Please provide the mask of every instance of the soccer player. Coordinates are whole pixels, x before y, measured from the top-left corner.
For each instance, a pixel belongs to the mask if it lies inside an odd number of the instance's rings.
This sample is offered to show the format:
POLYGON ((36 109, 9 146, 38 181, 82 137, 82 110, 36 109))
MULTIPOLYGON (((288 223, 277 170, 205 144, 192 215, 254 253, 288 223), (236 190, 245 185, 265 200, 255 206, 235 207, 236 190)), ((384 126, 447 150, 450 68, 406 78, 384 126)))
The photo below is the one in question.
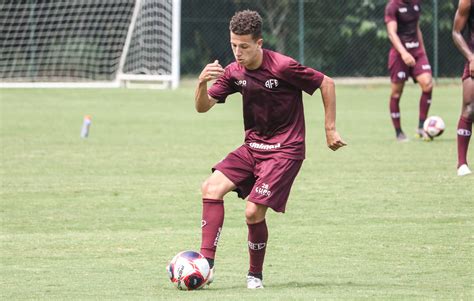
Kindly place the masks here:
POLYGON ((392 44, 389 54, 388 67, 390 72, 391 82, 390 111, 392 122, 396 132, 397 141, 405 142, 409 140, 403 131, 401 126, 399 102, 402 94, 405 82, 410 77, 421 86, 422 93, 419 104, 419 121, 418 128, 416 132, 417 137, 427 141, 432 139, 423 131, 423 124, 427 116, 431 102, 433 85, 432 78, 431 67, 427 57, 424 45, 422 32, 419 27, 419 19, 421 11, 420 0, 389 0, 385 10, 385 21, 389 38, 392 44))
POLYGON ((203 209, 202 216, 202 235, 201 252, 208 260, 212 269, 209 282, 213 282, 215 253, 224 220, 224 196, 231 191, 237 192, 238 196, 246 201, 245 216, 248 227, 248 247, 250 259, 250 265, 247 277, 247 287, 251 289, 263 288, 262 275, 264 258, 268 239, 268 232, 265 218, 268 207, 277 212, 284 212, 292 184, 302 165, 305 154, 305 127, 302 97, 302 91, 312 95, 319 87, 321 91, 325 112, 326 143, 333 152, 346 144, 337 132, 335 123, 336 107, 335 86, 332 79, 313 69, 302 65, 290 57, 263 48, 262 29, 262 19, 256 11, 245 10, 235 13, 230 22, 230 43, 236 61, 223 68, 217 60, 205 66, 200 75, 195 93, 195 107, 198 112, 206 112, 217 103, 224 103, 228 95, 239 92, 243 99, 243 113, 245 133, 244 144, 229 154, 212 168, 213 172, 205 181, 202 186, 203 209), (207 82, 214 79, 218 79, 208 90, 207 82))
POLYGON ((458 8, 455 15, 452 33, 453 39, 455 44, 466 59, 466 62, 462 78, 463 84, 463 97, 462 112, 458 123, 457 132, 458 164, 457 175, 462 176, 467 175, 472 173, 468 166, 467 159, 467 154, 470 138, 472 134, 472 124, 474 120, 474 0, 459 0, 458 8), (463 37, 462 32, 464 28, 468 29, 467 41, 463 37))

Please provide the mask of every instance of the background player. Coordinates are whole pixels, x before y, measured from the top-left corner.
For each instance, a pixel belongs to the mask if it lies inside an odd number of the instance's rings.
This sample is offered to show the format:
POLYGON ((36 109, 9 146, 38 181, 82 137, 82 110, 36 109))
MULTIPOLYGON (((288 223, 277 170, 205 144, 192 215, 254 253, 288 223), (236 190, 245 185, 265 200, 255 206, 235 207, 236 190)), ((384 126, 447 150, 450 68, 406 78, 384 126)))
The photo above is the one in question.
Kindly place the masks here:
POLYGON ((416 136, 425 140, 432 140, 423 130, 423 124, 427 116, 431 102, 433 85, 431 68, 425 50, 422 33, 419 27, 419 19, 421 11, 420 0, 390 0, 387 5, 385 11, 385 21, 387 28, 389 38, 392 44, 389 54, 389 60, 388 67, 390 72, 391 82, 390 111, 392 120, 396 133, 396 138, 400 141, 406 141, 408 140, 401 127, 400 112, 399 102, 402 94, 405 82, 411 76, 415 82, 418 82, 422 90, 419 107, 419 124, 416 132, 416 136))
POLYGON ((224 103, 228 95, 238 92, 242 94, 245 135, 245 143, 229 154, 213 168, 213 173, 202 185, 203 208, 201 253, 208 259, 213 269, 216 249, 224 219, 223 197, 230 191, 236 191, 242 199, 247 199, 245 212, 246 222, 248 226, 248 247, 250 258, 250 265, 247 281, 247 288, 263 288, 263 265, 268 237, 268 232, 265 220, 267 209, 271 208, 277 212, 284 212, 291 187, 305 156, 305 129, 302 98, 302 91, 312 95, 316 89, 320 88, 324 104, 326 137, 328 147, 335 150, 345 145, 335 128, 335 87, 332 79, 311 68, 303 66, 291 58, 262 48, 262 20, 258 12, 247 10, 235 13, 230 22, 230 42, 236 62, 229 64, 225 69, 216 61, 206 66, 200 74, 195 96, 195 104, 197 112, 206 112, 217 103, 224 103), (207 81, 218 79, 208 91, 207 81))
POLYGON ((465 66, 462 78, 463 84, 463 97, 462 112, 458 123, 457 132, 458 160, 458 175, 463 176, 472 173, 468 166, 467 159, 467 154, 470 138, 472 134, 472 124, 474 120, 474 33, 474 0, 459 0, 458 8, 454 20, 452 36, 455 44, 467 60, 465 66), (462 37, 462 32, 464 28, 468 29, 467 41, 462 37))

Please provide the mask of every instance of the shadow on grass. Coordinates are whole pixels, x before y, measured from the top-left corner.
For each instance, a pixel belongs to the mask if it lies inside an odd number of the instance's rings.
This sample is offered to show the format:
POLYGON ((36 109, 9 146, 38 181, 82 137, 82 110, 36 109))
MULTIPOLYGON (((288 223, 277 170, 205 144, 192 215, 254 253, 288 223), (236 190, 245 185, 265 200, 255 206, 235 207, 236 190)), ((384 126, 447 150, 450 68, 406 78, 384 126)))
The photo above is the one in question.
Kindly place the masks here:
MULTIPOLYGON (((274 283, 276 282, 268 283, 264 283, 265 288, 283 288, 281 289, 290 288, 305 288, 328 287, 367 287, 367 283, 357 283, 351 282, 331 283, 315 282, 308 281, 304 282, 288 282, 274 283)), ((241 284, 222 287, 215 287, 209 289, 220 290, 229 290, 242 289, 246 288, 245 282, 241 284)))

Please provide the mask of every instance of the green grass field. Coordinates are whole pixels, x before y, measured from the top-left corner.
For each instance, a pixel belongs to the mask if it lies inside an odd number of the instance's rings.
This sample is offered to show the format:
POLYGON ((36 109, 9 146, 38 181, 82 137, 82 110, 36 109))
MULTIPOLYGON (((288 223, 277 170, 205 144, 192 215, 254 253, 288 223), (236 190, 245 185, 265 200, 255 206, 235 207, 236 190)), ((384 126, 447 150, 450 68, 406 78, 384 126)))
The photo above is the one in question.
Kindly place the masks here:
MULTIPOLYGON (((335 153, 325 146, 322 106, 319 93, 305 99, 307 135, 307 159, 294 185, 285 215, 269 212, 267 219, 270 235, 265 266, 265 290, 247 291, 245 281, 248 264, 244 202, 231 193, 225 200, 226 218, 216 261, 216 281, 209 289, 189 292, 177 291, 164 273, 166 264, 178 251, 199 248, 201 212, 200 184, 209 175, 210 167, 243 142, 241 99, 235 96, 203 115, 194 112, 193 87, 187 86, 175 91, 133 90, 67 90, 0 90, 1 104, 1 245, 0 300, 43 299, 86 299, 239 300, 404 299, 473 299, 474 176, 462 178, 456 176, 456 127, 461 101, 461 85, 443 85, 435 88, 431 114, 442 115, 447 125, 447 132, 430 144, 413 139, 408 143, 396 143, 388 112, 388 86, 338 86, 338 130, 349 145, 335 153), (82 119, 86 113, 94 117, 89 139, 79 138, 82 119)), ((412 138, 417 122, 419 88, 409 83, 402 99, 402 120, 405 130, 412 138)), ((469 160, 474 163, 473 148, 469 160)))

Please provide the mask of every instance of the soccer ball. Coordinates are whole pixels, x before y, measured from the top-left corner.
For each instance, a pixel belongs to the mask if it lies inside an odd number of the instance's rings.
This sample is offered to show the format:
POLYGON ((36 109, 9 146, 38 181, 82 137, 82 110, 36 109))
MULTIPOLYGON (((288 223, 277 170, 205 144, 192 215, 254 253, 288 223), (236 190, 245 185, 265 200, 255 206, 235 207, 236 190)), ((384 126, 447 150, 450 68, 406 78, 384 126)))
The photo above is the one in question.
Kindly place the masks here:
POLYGON ((445 128, 445 124, 441 117, 437 116, 431 116, 425 120, 423 127, 424 131, 432 138, 439 136, 444 132, 445 128))
POLYGON ((170 280, 179 290, 193 290, 202 288, 206 283, 209 277, 210 269, 207 259, 200 253, 193 251, 184 251, 179 253, 172 259, 167 268, 170 280))

